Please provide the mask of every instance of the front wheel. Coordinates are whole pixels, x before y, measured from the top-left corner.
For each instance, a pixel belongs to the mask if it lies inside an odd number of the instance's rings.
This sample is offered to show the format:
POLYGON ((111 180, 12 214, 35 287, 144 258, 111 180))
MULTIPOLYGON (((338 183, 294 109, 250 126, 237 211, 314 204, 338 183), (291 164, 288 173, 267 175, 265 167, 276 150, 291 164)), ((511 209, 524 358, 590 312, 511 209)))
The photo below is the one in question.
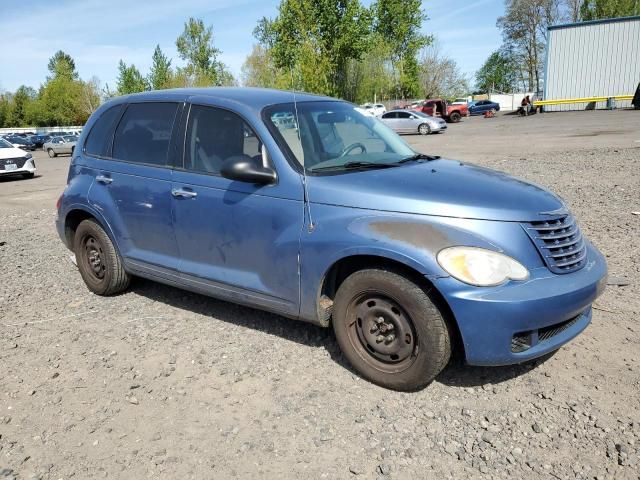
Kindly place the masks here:
POLYGON ((423 135, 427 135, 432 132, 428 124, 421 124, 418 129, 419 134, 423 135))
POLYGON ((451 354, 450 338, 447 326, 439 310, 424 290, 403 276, 387 270, 369 269, 355 272, 342 283, 336 295, 333 313, 333 326, 336 337, 343 353, 355 370, 365 378, 378 385, 395 390, 412 391, 425 387, 441 372, 448 362, 451 354))
POLYGON ((47 151, 49 157, 52 158, 56 157, 57 155, 54 151, 53 149, 49 148, 47 151))
POLYGON ((449 117, 451 122, 453 123, 457 123, 461 120, 461 116, 460 113, 456 112, 453 112, 449 117))
POLYGON ((74 250, 79 271, 87 287, 96 294, 106 296, 118 293, 126 289, 130 282, 130 277, 126 272, 119 255, 109 237, 101 226, 95 220, 89 219, 81 222, 75 233, 74 240, 74 250))

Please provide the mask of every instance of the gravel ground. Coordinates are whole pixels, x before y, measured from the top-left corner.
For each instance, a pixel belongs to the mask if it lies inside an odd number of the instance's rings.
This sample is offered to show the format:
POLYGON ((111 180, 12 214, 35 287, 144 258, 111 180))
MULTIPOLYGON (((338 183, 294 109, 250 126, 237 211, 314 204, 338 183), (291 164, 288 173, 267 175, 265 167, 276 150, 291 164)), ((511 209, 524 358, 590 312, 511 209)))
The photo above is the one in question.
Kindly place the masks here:
POLYGON ((639 478, 640 432, 640 325, 640 216, 631 213, 640 209, 640 147, 561 151, 503 156, 478 155, 477 163, 507 171, 560 192, 578 218, 584 232, 608 258, 611 281, 628 285, 610 286, 597 302, 592 325, 576 340, 549 357, 528 364, 498 368, 473 368, 454 361, 431 386, 420 392, 407 394, 384 390, 359 378, 346 366, 330 331, 138 279, 128 293, 108 299, 89 294, 52 227, 54 212, 47 203, 19 212, 0 210, 0 479, 121 478, 417 478, 639 478))

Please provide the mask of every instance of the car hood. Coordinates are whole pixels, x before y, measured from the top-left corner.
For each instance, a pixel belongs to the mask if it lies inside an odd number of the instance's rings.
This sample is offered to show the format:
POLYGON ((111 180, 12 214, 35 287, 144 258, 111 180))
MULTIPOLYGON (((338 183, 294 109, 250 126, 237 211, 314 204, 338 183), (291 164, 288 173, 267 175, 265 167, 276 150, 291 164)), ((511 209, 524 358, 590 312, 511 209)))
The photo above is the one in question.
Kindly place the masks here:
POLYGON ((531 221, 547 219, 551 216, 567 213, 566 207, 558 196, 541 187, 494 170, 445 159, 440 159, 419 163, 413 163, 392 168, 354 171, 347 173, 308 177, 310 202, 373 210, 462 218, 508 221, 531 221))
POLYGON ((17 158, 21 158, 26 157, 27 153, 21 149, 16 147, 10 148, 0 148, 0 160, 4 159, 17 158))

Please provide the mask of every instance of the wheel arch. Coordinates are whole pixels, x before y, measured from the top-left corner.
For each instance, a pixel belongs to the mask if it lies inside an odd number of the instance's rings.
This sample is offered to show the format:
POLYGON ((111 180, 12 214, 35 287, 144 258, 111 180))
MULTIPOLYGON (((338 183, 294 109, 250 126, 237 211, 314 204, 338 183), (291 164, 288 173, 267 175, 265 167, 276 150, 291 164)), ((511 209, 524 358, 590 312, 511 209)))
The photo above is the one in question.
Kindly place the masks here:
POLYGON ((93 219, 101 226, 108 236, 116 249, 119 253, 119 249, 111 228, 102 216, 98 212, 83 205, 82 206, 74 205, 69 208, 64 217, 64 228, 65 242, 70 249, 73 249, 73 242, 77 228, 82 221, 89 219, 93 219))
POLYGON ((348 276, 358 271, 366 269, 385 269, 403 276, 423 289, 441 312, 451 334, 452 351, 464 357, 464 345, 457 322, 449 305, 445 298, 428 277, 409 264, 399 260, 378 254, 355 254, 342 257, 334 262, 324 274, 318 293, 317 300, 318 323, 328 326, 334 299, 340 286, 348 276))

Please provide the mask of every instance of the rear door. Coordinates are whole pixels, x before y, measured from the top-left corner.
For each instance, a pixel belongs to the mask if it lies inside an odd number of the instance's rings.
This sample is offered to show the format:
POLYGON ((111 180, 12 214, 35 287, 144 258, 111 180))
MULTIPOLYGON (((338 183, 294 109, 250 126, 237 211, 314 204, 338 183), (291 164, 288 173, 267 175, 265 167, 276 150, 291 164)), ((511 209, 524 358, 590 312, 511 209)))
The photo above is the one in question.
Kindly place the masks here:
MULTIPOLYGON (((165 276, 178 269, 178 250, 173 230, 171 210, 171 186, 172 174, 170 152, 173 130, 183 105, 175 102, 145 102, 128 104, 117 123, 112 145, 100 146, 100 132, 95 132, 97 144, 91 164, 95 166, 95 180, 89 192, 89 199, 92 205, 101 211, 114 231, 119 249, 129 269, 151 275, 165 276), (102 151, 102 156, 95 154, 102 151)), ((91 151, 92 138, 98 122, 88 136, 86 150, 91 151)), ((119 116, 119 111, 113 114, 119 116)))
POLYGON ((219 174, 224 161, 232 157, 244 157, 256 163, 268 162, 261 154, 263 143, 250 126, 236 113, 224 108, 193 104, 189 112, 184 145, 184 169, 175 169, 173 183, 173 208, 175 219, 175 233, 181 257, 179 268, 182 280, 192 287, 213 295, 261 307, 287 315, 297 315, 299 302, 298 254, 300 233, 303 227, 304 213, 302 196, 295 194, 282 183, 267 186, 229 180, 219 174))

